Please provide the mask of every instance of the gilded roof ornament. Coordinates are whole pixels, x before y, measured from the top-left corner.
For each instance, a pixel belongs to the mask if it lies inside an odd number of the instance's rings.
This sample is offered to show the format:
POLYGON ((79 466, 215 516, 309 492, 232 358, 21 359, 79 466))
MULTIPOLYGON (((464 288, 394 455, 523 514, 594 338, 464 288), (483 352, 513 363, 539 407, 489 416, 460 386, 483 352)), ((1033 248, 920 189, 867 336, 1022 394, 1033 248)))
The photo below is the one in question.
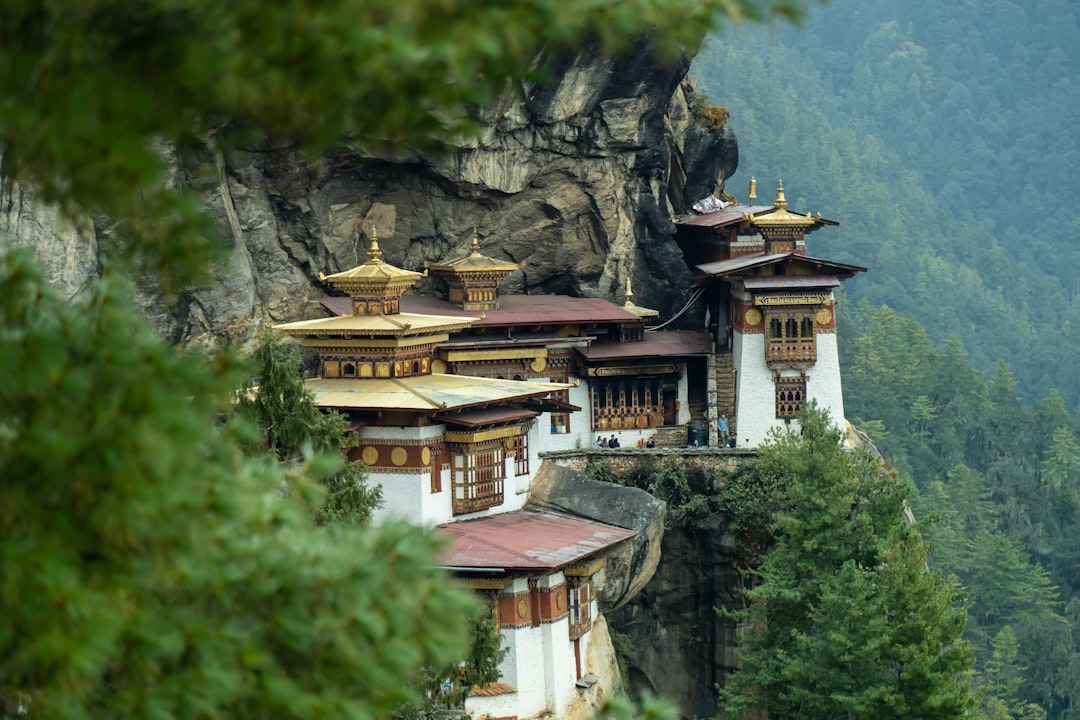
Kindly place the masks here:
POLYGON ((633 293, 629 276, 626 280, 626 299, 623 306, 625 310, 639 317, 655 317, 659 316, 659 311, 638 306, 632 302, 633 293))
POLYGON ((749 186, 748 199, 752 200, 757 198, 757 194, 756 189, 757 185, 756 181, 756 177, 752 176, 749 182, 749 186))
POLYGON ((426 276, 426 271, 422 273, 402 269, 385 262, 382 258, 382 252, 378 244, 376 227, 372 226, 371 241, 368 251, 368 261, 351 269, 329 275, 320 274, 320 279, 330 283, 354 299, 397 298, 419 279, 426 276))
POLYGON ((774 203, 774 207, 778 209, 783 209, 787 207, 787 203, 782 182, 780 178, 778 185, 776 201, 774 203))
POLYGON ((477 231, 474 225, 474 233, 470 243, 469 254, 445 263, 426 263, 427 267, 438 274, 445 276, 463 276, 477 274, 487 274, 491 273, 500 274, 504 277, 514 271, 524 267, 524 261, 517 263, 502 261, 486 256, 481 253, 477 231))
POLYGON ((809 212, 805 215, 796 214, 787 210, 787 201, 781 179, 778 184, 776 201, 772 210, 756 216, 744 213, 743 219, 751 225, 764 228, 795 227, 809 227, 821 222, 820 214, 815 216, 809 212))
POLYGON ((370 260, 379 261, 382 257, 382 252, 378 246, 377 231, 376 227, 372 225, 371 241, 368 252, 368 256, 370 260))

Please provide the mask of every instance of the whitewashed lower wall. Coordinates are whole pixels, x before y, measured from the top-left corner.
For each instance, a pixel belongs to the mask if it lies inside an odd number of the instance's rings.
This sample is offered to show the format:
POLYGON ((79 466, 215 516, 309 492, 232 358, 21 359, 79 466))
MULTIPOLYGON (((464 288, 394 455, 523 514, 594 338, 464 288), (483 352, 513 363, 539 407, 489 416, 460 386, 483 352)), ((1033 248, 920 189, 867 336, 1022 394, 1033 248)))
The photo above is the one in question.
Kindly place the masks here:
MULTIPOLYGON (((745 334, 736 332, 734 336, 734 365, 736 369, 737 399, 736 427, 739 447, 753 447, 762 443, 772 428, 798 428, 798 421, 793 419, 789 423, 775 417, 775 397, 774 372, 766 365, 764 352, 765 338, 763 334, 745 334)), ((807 399, 813 399, 828 412, 834 424, 843 429, 844 407, 836 335, 832 333, 819 333, 816 337, 817 362, 807 370, 807 399)), ((799 370, 784 369, 782 375, 798 376, 799 370)))

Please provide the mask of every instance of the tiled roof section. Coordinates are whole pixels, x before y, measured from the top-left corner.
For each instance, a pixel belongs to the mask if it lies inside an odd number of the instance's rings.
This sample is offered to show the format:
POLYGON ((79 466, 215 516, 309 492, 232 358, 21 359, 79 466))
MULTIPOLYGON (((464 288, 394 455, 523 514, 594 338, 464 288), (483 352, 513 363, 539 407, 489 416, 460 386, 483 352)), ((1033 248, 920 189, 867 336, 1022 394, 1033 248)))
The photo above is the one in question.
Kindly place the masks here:
POLYGON ((679 357, 707 355, 710 351, 708 335, 704 332, 683 330, 647 332, 641 342, 620 342, 605 340, 593 342, 587 350, 579 350, 589 361, 596 360, 655 357, 679 357))
POLYGON ((306 381, 306 387, 314 394, 316 403, 321 407, 356 410, 370 410, 449 411, 536 397, 543 397, 554 391, 570 388, 568 384, 505 380, 459 375, 431 374, 401 378, 314 378, 306 381))
MULTIPOLYGON (((640 318, 614 303, 598 298, 576 298, 560 295, 500 295, 500 308, 484 311, 485 317, 471 324, 473 328, 565 324, 588 324, 640 322, 640 318)), ((400 311, 419 314, 466 317, 476 317, 478 313, 463 311, 445 301, 427 296, 405 295, 400 298, 400 311)), ((321 301, 322 305, 333 314, 350 314, 352 302, 347 298, 331 297, 321 301)))
POLYGON ((483 686, 473 687, 468 694, 471 696, 496 696, 516 693, 518 691, 514 687, 504 683, 493 682, 483 686))
POLYGON ((435 533, 449 541, 449 547, 444 550, 440 563, 453 569, 488 568, 535 570, 554 570, 564 567, 635 536, 636 532, 589 520, 545 512, 523 510, 447 524, 436 528, 435 533))
POLYGON ((789 289, 834 288, 840 286, 840 280, 836 276, 828 275, 819 275, 801 276, 783 276, 749 277, 743 279, 743 283, 746 289, 755 291, 766 290, 789 289))

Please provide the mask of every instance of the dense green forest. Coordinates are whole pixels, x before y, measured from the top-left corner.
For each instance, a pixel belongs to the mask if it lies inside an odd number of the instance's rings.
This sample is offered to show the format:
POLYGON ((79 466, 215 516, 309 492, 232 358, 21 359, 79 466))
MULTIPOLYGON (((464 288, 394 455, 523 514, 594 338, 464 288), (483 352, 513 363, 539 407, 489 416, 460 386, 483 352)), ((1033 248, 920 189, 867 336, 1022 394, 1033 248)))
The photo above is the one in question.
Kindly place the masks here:
POLYGON ((967 635, 975 647, 983 716, 1080 718, 1080 361, 1080 220, 1067 208, 1080 178, 1080 91, 1070 74, 1080 58, 1077 10, 1067 0, 963 3, 835 1, 814 11, 801 28, 745 28, 710 41, 692 70, 711 102, 727 105, 740 144, 740 173, 728 181, 727 191, 744 201, 748 178, 759 178, 759 202, 769 201, 777 178, 784 178, 788 198, 795 209, 820 211, 841 225, 811 237, 811 253, 871 268, 845 286, 840 334, 847 414, 918 489, 911 501, 919 518, 930 518, 931 564, 959 577, 969 596, 967 635))
POLYGON ((1080 180, 1080 89, 1071 76, 1080 61, 1076 7, 1066 0, 980 3, 978 14, 970 3, 938 3, 925 0, 897 3, 839 0, 813 10, 801 28, 744 26, 712 40, 698 57, 692 70, 711 102, 727 105, 740 147, 739 173, 727 183, 727 191, 744 200, 749 176, 758 177, 760 202, 770 200, 777 178, 784 178, 788 198, 794 208, 818 211, 841 226, 812 236, 812 253, 871 268, 846 286, 850 296, 914 314, 936 341, 958 336, 975 366, 989 373, 1004 358, 1018 379, 1021 397, 1031 403, 1056 386, 1073 413, 1080 402, 1080 365, 1071 351, 1080 347, 1080 218, 1069 209, 1080 180))

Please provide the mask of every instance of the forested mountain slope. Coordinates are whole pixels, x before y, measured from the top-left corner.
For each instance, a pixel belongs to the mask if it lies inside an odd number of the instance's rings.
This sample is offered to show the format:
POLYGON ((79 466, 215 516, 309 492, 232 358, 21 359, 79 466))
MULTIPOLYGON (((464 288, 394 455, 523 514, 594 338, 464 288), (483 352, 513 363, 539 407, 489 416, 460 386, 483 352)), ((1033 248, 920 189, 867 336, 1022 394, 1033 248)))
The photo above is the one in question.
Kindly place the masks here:
POLYGON ((765 201, 781 176, 794 207, 817 211, 842 223, 839 229, 813 238, 819 254, 868 266, 871 271, 848 284, 849 296, 914 314, 936 340, 957 335, 976 366, 987 372, 1004 358, 1018 379, 1021 398, 1031 403, 1056 386, 1071 411, 1080 403, 1080 365, 1073 354, 1080 344, 1080 218, 1068 209, 1080 183, 1080 88, 1070 74, 1080 57, 1077 9, 1065 0, 979 3, 939 3, 923 0, 901 3, 838 0, 814 10, 802 28, 744 28, 713 40, 698 57, 692 70, 711 101, 728 106, 740 146, 739 172, 727 185, 728 192, 745 197, 747 178, 757 176, 765 201))
POLYGON ((1065 0, 961 3, 835 1, 812 12, 803 28, 747 29, 715 39, 698 57, 692 70, 711 102, 727 105, 740 147, 739 171, 725 190, 744 200, 749 176, 757 176, 760 201, 768 201, 779 177, 793 206, 839 220, 841 227, 813 236, 814 254, 871 268, 846 285, 847 299, 839 318, 847 413, 920 491, 913 501, 918 516, 939 518, 929 531, 932 564, 960 578, 969 596, 967 635, 975 646, 983 717, 1080 718, 1080 361, 1080 225, 1070 205, 1080 181, 1080 90, 1070 73, 1080 59, 1077 9, 1065 0))

